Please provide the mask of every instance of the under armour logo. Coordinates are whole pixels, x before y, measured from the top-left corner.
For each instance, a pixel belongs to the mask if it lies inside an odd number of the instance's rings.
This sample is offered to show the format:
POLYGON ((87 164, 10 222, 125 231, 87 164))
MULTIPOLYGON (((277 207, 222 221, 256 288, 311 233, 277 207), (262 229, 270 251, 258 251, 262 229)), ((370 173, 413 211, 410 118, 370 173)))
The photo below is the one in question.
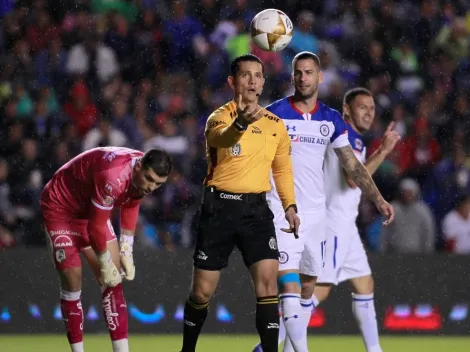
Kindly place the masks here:
POLYGON ((286 125, 286 127, 287 131, 291 131, 291 130, 295 132, 296 130, 296 126, 294 126, 286 125))

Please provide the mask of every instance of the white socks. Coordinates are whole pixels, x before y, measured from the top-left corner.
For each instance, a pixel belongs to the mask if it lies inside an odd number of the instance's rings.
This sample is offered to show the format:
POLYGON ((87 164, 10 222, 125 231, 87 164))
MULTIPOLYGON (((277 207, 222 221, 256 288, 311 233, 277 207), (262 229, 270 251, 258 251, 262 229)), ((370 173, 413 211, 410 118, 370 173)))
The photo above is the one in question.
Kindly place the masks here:
POLYGON ((301 303, 300 294, 288 293, 279 295, 282 309, 282 318, 288 338, 292 345, 288 346, 286 338, 286 345, 283 350, 285 352, 289 351, 302 352, 308 352, 307 345, 307 331, 305 323, 305 313, 301 303), (293 346, 293 350, 289 349, 293 346))
MULTIPOLYGON (((280 299, 282 310, 282 318, 280 322, 279 345, 285 340, 283 352, 308 352, 307 341, 307 329, 311 314, 314 307, 318 306, 319 302, 314 294, 311 299, 301 299, 299 294, 280 294, 280 299), (299 313, 299 305, 301 309, 299 313)), ((362 295, 356 294, 352 294, 352 311, 358 325, 367 352, 382 352, 379 340, 378 329, 373 294, 362 295)))
POLYGON ((124 339, 123 339, 112 341, 113 352, 129 352, 128 341, 128 339, 126 338, 124 339))
POLYGON ((83 340, 82 342, 76 343, 70 345, 71 349, 72 352, 84 352, 84 347, 83 340))
POLYGON ((361 295, 357 294, 352 294, 352 311, 362 335, 364 344, 366 348, 367 352, 382 352, 379 342, 378 329, 374 301, 374 294, 361 295))

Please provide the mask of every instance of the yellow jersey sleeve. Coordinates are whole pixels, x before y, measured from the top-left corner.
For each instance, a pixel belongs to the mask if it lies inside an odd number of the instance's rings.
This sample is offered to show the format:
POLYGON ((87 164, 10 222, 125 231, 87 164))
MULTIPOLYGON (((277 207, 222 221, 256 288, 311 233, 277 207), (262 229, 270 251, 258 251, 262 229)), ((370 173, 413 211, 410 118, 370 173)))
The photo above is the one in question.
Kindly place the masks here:
POLYGON ((230 104, 227 104, 218 109, 211 114, 206 123, 205 136, 206 134, 206 140, 209 147, 218 148, 229 148, 235 145, 241 138, 244 132, 236 129, 233 124, 234 118, 236 117, 236 113, 234 103, 230 104))
POLYGON ((295 198, 292 163, 291 160, 291 142, 284 123, 280 120, 282 123, 279 127, 280 139, 272 165, 272 172, 277 191, 281 200, 284 209, 291 205, 296 203, 295 198))

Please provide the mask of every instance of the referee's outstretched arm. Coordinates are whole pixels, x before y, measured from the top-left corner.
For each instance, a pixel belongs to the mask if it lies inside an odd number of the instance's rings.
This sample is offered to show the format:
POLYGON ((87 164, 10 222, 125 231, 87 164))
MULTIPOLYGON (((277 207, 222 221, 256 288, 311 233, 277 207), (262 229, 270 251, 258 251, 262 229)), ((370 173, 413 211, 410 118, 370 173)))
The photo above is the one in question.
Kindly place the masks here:
POLYGON ((244 132, 239 130, 234 126, 233 122, 228 114, 223 114, 221 110, 221 112, 215 111, 209 118, 206 124, 206 139, 209 146, 216 148, 227 148, 231 147, 237 143, 241 138, 244 132))

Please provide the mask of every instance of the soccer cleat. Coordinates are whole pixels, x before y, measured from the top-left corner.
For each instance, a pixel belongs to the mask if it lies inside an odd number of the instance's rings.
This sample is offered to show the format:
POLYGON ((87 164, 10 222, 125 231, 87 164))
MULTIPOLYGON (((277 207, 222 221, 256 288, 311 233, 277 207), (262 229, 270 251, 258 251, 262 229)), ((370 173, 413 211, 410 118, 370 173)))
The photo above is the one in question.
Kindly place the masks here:
POLYGON ((258 344, 254 347, 254 348, 252 352, 263 352, 263 350, 260 343, 258 344))

